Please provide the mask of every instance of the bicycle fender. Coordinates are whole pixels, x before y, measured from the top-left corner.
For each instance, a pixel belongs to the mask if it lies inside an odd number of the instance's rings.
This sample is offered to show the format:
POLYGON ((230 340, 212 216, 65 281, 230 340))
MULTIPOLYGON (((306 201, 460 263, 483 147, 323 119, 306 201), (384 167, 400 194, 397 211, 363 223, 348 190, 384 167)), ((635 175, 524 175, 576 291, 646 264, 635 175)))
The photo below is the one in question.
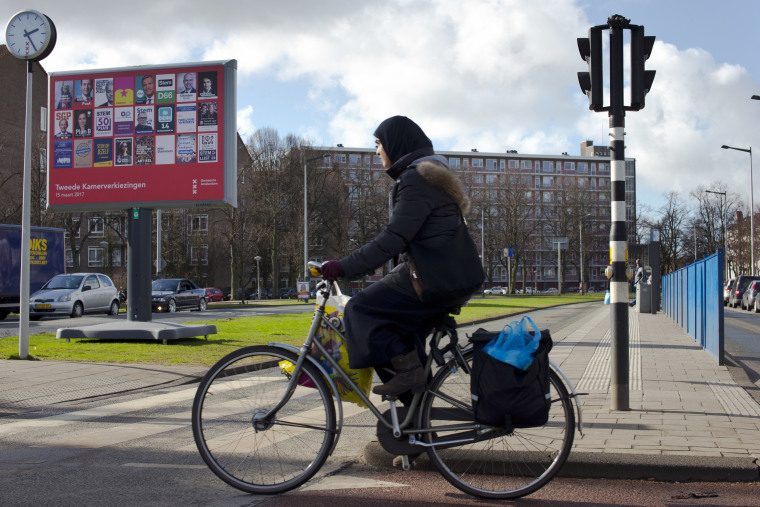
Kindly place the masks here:
POLYGON ((578 430, 581 436, 583 436, 582 425, 582 417, 581 408, 578 396, 579 396, 569 379, 564 373, 556 364, 549 360, 550 367, 562 378, 565 383, 566 387, 570 390, 570 396, 574 399, 576 407, 578 423, 578 430))
MULTIPOLYGON (((337 400, 336 404, 338 409, 336 433, 329 455, 331 455, 336 447, 342 431, 343 419, 343 415, 342 402, 336 385, 334 381, 327 372, 321 363, 308 354, 306 357, 320 372, 328 384, 333 394, 337 400)), ((299 355, 301 354, 301 350, 292 345, 276 342, 269 342, 268 345, 285 349, 299 355)))

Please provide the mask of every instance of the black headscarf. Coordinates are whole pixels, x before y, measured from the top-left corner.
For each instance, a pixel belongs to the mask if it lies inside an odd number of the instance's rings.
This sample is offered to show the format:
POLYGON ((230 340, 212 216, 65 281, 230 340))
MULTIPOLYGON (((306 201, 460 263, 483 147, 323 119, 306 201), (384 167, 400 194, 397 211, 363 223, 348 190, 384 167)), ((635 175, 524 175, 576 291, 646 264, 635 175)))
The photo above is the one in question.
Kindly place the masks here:
POLYGON ((432 142, 415 122, 404 116, 393 116, 383 121, 374 132, 375 137, 379 139, 392 164, 392 168, 397 167, 399 162, 407 164, 418 157, 434 154, 432 142), (406 155, 414 155, 407 158, 406 155))

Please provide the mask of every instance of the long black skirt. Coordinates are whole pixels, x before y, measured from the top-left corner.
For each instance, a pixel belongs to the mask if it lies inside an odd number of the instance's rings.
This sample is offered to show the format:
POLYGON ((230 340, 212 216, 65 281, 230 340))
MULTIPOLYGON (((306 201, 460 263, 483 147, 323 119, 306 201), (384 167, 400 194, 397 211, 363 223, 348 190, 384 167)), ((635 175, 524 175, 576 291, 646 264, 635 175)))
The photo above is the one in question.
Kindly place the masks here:
POLYGON ((432 305, 421 302, 417 297, 404 294, 379 281, 371 285, 350 299, 344 311, 344 322, 347 334, 349 362, 351 368, 360 368, 385 365, 392 357, 417 349, 421 358, 425 358, 424 347, 424 340, 432 332, 435 322, 452 307, 464 301, 445 305, 432 305))

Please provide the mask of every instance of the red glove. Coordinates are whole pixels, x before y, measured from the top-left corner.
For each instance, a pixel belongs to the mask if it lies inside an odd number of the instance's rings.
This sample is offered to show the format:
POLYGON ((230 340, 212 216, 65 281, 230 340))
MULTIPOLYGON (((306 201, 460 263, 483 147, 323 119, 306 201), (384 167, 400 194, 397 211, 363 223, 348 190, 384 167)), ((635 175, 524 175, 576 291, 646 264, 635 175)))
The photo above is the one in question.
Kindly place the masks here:
POLYGON ((321 267, 321 271, 324 278, 330 280, 336 280, 340 277, 344 275, 344 271, 339 261, 335 260, 330 260, 323 263, 321 267))

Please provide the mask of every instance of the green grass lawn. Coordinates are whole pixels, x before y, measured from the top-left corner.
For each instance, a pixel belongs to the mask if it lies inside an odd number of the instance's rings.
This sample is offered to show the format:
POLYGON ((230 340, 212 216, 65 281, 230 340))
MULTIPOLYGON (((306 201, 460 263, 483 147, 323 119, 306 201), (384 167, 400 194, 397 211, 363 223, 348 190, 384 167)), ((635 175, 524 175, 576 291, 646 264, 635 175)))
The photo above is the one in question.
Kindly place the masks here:
MULTIPOLYGON (((312 313, 257 316, 197 322, 203 324, 215 324, 218 334, 209 336, 207 341, 202 338, 192 338, 169 341, 167 345, 154 341, 129 341, 85 339, 59 340, 51 333, 32 335, 29 339, 29 358, 37 360, 58 360, 92 362, 176 364, 211 366, 221 357, 232 351, 245 346, 278 342, 300 345, 307 334, 312 313)), ((604 294, 568 295, 558 296, 493 296, 473 298, 456 319, 460 324, 514 314, 538 308, 584 301, 601 301, 604 294)), ((0 337, 0 358, 18 359, 18 336, 0 337)), ((229 306, 240 305, 233 303, 229 306)))

